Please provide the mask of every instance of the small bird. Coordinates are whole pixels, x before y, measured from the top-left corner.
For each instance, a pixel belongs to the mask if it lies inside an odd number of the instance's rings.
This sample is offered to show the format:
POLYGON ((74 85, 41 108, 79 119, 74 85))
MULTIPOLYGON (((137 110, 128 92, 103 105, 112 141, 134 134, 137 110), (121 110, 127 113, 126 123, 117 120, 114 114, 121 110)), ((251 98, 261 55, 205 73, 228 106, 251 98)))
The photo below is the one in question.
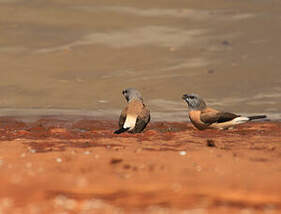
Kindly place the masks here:
POLYGON ((122 91, 122 93, 128 103, 121 113, 119 120, 119 129, 114 132, 115 134, 119 134, 124 132, 127 131, 131 133, 139 133, 144 130, 147 125, 150 121, 150 112, 147 108, 143 102, 143 99, 140 93, 137 89, 133 88, 127 88, 122 91))
POLYGON ((246 116, 237 115, 233 113, 225 112, 216 110, 207 106, 205 102, 202 98, 195 94, 183 94, 182 99, 186 101, 188 105, 189 109, 189 117, 192 123, 197 129, 202 130, 209 128, 223 129, 227 129, 234 126, 238 124, 240 124, 253 120, 257 119, 266 118, 266 115, 261 115, 245 117, 246 116))

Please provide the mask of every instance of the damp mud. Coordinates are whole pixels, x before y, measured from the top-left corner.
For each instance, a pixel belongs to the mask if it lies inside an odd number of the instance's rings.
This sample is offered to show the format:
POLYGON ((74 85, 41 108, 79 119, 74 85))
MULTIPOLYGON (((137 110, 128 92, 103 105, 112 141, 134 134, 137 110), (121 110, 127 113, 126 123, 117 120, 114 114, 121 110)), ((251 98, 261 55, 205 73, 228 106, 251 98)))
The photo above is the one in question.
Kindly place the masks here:
POLYGON ((281 171, 281 123, 268 121, 247 123, 230 130, 213 130, 197 131, 189 122, 151 122, 144 133, 132 134, 125 133, 118 135, 112 134, 117 127, 117 122, 110 120, 98 120, 94 117, 83 117, 75 115, 70 117, 52 116, 39 117, 34 118, 0 117, 0 213, 37 213, 147 213, 175 213, 179 214, 188 213, 277 213, 281 213, 281 187, 280 183, 281 171))
POLYGON ((186 107, 181 98, 182 94, 193 92, 201 95, 214 107, 233 112, 249 114, 264 113, 275 119, 280 117, 281 75, 280 71, 281 37, 280 24, 281 4, 279 0, 256 1, 244 0, 214 0, 164 1, 160 0, 128 1, 109 0, 101 1, 50 0, 46 1, 28 0, 0 0, 0 80, 0 115, 7 110, 38 109, 44 111, 54 110, 67 111, 74 110, 100 112, 112 118, 119 114, 119 110, 123 104, 121 92, 125 87, 137 87, 142 93, 145 100, 159 120, 181 120, 186 107))

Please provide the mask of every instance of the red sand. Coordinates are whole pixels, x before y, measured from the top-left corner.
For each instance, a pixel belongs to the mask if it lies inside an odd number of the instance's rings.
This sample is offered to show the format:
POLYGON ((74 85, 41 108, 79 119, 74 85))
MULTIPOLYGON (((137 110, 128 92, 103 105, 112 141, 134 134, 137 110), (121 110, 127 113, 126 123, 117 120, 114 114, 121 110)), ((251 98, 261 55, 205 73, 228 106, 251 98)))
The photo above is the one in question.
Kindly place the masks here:
POLYGON ((178 123, 156 122, 149 125, 144 133, 138 134, 126 134, 116 135, 112 134, 117 127, 117 121, 67 119, 59 120, 53 117, 45 117, 34 122, 23 122, 10 117, 1 117, 0 122, 0 213, 152 213, 281 213, 281 122, 271 122, 249 123, 227 131, 210 130, 202 131, 195 130, 189 123, 178 123))

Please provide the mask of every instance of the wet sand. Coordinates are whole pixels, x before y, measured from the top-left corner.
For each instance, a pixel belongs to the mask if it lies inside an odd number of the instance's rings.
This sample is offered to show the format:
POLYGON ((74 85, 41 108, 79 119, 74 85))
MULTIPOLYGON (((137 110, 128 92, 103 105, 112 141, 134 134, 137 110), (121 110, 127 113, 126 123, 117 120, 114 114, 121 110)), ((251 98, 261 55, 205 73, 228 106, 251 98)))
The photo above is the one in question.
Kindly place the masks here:
POLYGON ((203 213, 267 213, 276 214, 281 212, 281 187, 280 183, 281 171, 281 143, 281 122, 268 122, 250 123, 239 126, 235 129, 226 131, 209 130, 203 131, 195 130, 190 123, 174 122, 155 122, 150 124, 144 133, 115 135, 111 134, 117 127, 116 121, 100 120, 75 116, 63 117, 46 116, 39 118, 32 118, 0 117, 0 213, 16 214, 21 213, 120 213, 160 213, 203 213))
POLYGON ((281 75, 280 70, 281 38, 280 23, 281 2, 276 0, 260 1, 230 0, 219 0, 207 1, 199 0, 183 1, 179 0, 171 1, 88 1, 60 0, 38 1, 16 0, 12 1, 0 0, 0 7, 0 63, 1 67, 0 78, 0 103, 2 116, 9 109, 16 110, 42 109, 39 115, 50 110, 75 110, 89 112, 108 112, 108 116, 112 119, 117 116, 123 104, 121 92, 124 87, 136 87, 141 90, 147 103, 155 114, 158 120, 182 120, 186 107, 180 98, 183 93, 194 92, 204 96, 213 107, 246 114, 265 113, 272 119, 280 118, 281 75))

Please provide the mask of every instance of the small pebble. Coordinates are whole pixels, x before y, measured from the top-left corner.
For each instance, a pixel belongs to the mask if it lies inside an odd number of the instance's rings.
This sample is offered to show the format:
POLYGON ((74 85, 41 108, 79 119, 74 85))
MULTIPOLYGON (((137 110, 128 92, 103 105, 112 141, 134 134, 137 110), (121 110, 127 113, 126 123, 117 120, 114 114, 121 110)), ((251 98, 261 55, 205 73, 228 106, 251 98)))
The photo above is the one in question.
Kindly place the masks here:
POLYGON ((224 40, 223 42, 222 40, 222 45, 228 46, 229 44, 230 46, 230 42, 226 40, 224 40))
POLYGON ((85 151, 84 154, 86 155, 88 155, 92 152, 88 151, 85 151))
POLYGON ((187 154, 186 151, 181 151, 180 150, 179 155, 184 156, 187 154))
POLYGON ((123 160, 120 158, 112 158, 110 162, 110 164, 117 164, 122 162, 123 160))
POLYGON ((216 147, 214 140, 210 139, 207 139, 207 146, 210 147, 216 147))
POLYGON ((54 200, 55 205, 58 206, 63 206, 67 198, 63 195, 57 195, 54 200))
POLYGON ((62 161, 62 159, 60 158, 56 158, 56 161, 59 163, 63 162, 62 161))

